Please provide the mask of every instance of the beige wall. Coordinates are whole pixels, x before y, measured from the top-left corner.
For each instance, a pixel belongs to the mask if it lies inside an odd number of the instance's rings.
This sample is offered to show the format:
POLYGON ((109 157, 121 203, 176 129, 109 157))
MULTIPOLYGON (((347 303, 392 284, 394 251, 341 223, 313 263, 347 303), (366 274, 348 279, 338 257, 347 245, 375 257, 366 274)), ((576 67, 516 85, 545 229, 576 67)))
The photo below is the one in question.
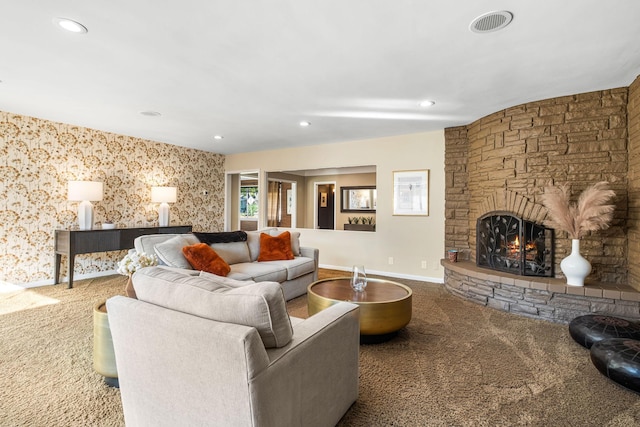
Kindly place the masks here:
MULTIPOLYGON (((38 284, 53 283, 54 230, 76 225, 77 202, 67 202, 67 181, 72 180, 95 180, 104 182, 104 201, 95 202, 95 219, 99 224, 109 218, 121 226, 157 226, 157 206, 150 202, 150 187, 154 185, 178 186, 178 201, 171 206, 171 225, 190 224, 196 230, 221 231, 223 227, 224 189, 224 156, 25 116, 0 111, 0 281, 16 284, 34 283, 38 284), (205 189, 209 192, 208 197, 202 194, 205 189)), ((76 257, 75 278, 115 270, 123 252, 96 253, 76 257)))
POLYGON ((349 268, 354 264, 364 264, 367 269, 397 277, 412 277, 442 281, 443 273, 439 263, 444 251, 444 131, 433 132, 316 146, 229 155, 226 159, 226 169, 232 171, 261 169, 261 186, 265 186, 263 172, 273 170, 294 170, 371 165, 376 165, 378 200, 376 218, 376 232, 355 232, 351 231, 300 229, 302 245, 320 248, 320 264, 327 267, 349 268), (430 169, 429 198, 429 216, 393 216, 393 171, 430 169), (427 261, 427 269, 421 269, 421 261, 427 261), (394 257, 394 264, 389 266, 388 257, 394 257))

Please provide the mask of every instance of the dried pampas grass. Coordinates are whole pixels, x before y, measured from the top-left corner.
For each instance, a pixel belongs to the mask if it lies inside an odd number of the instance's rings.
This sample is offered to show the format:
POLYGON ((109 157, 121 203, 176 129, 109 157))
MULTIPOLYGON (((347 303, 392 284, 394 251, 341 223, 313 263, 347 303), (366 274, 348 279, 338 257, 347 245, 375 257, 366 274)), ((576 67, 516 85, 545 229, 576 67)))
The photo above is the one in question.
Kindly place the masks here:
POLYGON ((612 219, 615 206, 607 203, 615 196, 615 192, 608 187, 609 182, 603 181, 595 184, 584 190, 579 197, 577 204, 571 204, 570 199, 570 191, 567 184, 558 187, 552 186, 546 188, 541 200, 548 211, 550 225, 566 231, 572 239, 581 239, 588 231, 595 231, 608 228, 609 224, 612 219))

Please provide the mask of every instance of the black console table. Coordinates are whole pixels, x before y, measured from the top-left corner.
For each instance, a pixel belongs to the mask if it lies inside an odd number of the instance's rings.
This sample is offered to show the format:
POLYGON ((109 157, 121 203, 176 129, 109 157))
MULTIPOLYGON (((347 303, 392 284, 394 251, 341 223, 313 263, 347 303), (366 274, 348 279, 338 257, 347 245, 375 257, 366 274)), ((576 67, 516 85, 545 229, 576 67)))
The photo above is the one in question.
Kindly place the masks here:
POLYGON ((183 234, 192 232, 192 226, 168 226, 164 227, 150 227, 82 230, 55 230, 54 284, 59 283, 60 266, 62 255, 66 255, 68 260, 68 288, 72 288, 75 256, 81 254, 122 250, 134 248, 134 241, 138 236, 153 234, 183 234))

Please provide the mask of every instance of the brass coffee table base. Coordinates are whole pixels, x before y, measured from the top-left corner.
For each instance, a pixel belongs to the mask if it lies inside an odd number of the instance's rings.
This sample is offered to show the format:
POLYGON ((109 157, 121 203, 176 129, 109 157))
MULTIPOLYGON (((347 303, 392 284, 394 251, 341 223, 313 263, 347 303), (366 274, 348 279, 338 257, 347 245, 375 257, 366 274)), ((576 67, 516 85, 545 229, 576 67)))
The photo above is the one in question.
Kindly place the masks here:
POLYGON ((320 280, 309 285, 307 296, 309 315, 312 315, 334 304, 345 301, 357 304, 360 308, 360 326, 361 342, 365 343, 385 341, 393 337, 396 333, 410 322, 412 315, 412 292, 410 288, 399 283, 386 280, 369 278, 367 287, 363 293, 356 292, 351 288, 349 277, 320 280))

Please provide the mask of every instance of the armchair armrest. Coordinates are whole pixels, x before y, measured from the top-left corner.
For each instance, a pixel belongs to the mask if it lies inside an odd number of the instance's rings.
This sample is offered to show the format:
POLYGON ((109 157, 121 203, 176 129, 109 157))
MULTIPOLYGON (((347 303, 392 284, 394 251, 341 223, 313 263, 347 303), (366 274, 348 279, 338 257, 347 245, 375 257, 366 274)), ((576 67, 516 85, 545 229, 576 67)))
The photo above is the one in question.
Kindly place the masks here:
MULTIPOLYGON (((335 304, 298 323, 293 324, 294 331, 292 341, 286 346, 279 348, 274 348, 267 350, 271 365, 290 352, 307 341, 317 338, 316 334, 323 332, 334 333, 333 329, 337 329, 340 326, 348 330, 343 331, 344 335, 345 344, 349 346, 349 341, 354 333, 351 329, 355 328, 356 341, 359 346, 359 306, 348 302, 335 304)), ((335 339, 342 340, 341 336, 335 339)))
POLYGON ((266 350, 270 361, 269 367, 250 380, 259 406, 256 410, 268 426, 279 419, 282 423, 282 414, 291 414, 291 420, 285 420, 284 425, 298 425, 302 419, 307 426, 334 426, 358 397, 359 341, 359 306, 344 302, 329 307, 294 326, 293 340, 285 347, 266 350))

